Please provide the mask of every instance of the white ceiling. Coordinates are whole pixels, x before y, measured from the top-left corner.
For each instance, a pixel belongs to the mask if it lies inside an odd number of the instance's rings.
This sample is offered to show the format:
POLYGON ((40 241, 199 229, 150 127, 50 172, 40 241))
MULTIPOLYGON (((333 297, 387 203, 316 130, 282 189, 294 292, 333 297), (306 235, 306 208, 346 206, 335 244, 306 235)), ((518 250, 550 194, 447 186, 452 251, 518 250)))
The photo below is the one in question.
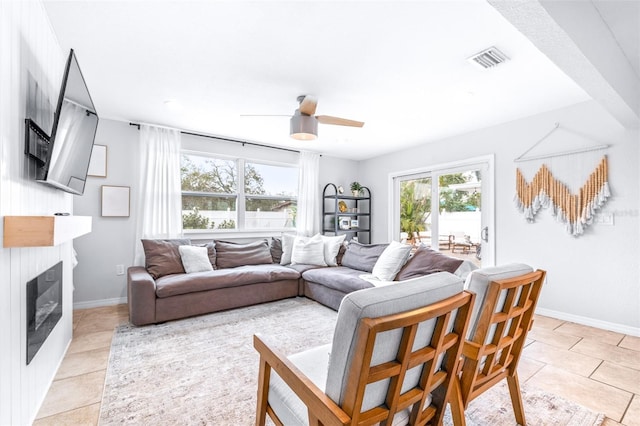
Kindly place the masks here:
POLYGON ((297 149, 306 149, 350 159, 364 159, 409 146, 432 141, 588 100, 586 92, 569 78, 485 0, 401 2, 321 1, 274 2, 270 1, 45 1, 45 6, 63 50, 74 49, 100 117, 142 123, 156 124, 190 131, 297 149), (319 98, 317 113, 365 121, 363 129, 319 124, 319 138, 315 141, 299 141, 289 138, 289 117, 242 117, 251 114, 292 114, 297 107, 296 96, 309 93, 319 98), (496 46, 512 59, 494 69, 485 70, 468 63, 466 58, 490 46, 496 46), (164 103, 173 99, 182 106, 173 110, 164 103))

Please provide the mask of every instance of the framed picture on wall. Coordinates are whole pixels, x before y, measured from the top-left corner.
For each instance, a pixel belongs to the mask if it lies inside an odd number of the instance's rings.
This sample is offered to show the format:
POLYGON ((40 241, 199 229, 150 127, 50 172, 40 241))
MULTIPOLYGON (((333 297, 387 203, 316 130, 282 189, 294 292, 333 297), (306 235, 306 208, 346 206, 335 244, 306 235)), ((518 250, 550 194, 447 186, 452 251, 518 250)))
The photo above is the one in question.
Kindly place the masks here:
POLYGON ((103 145, 95 145, 94 143, 92 150, 88 171, 88 176, 101 177, 107 177, 107 146, 103 145))
POLYGON ((111 186, 103 185, 101 188, 102 192, 101 197, 101 216, 106 217, 130 217, 130 187, 126 186, 111 186))

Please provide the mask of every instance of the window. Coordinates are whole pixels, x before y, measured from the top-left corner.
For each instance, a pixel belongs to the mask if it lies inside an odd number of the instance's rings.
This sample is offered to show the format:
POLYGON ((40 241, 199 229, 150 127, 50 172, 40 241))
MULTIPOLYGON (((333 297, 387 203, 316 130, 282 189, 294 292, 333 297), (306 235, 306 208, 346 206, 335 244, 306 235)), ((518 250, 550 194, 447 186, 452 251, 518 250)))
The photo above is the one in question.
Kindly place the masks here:
POLYGON ((445 164, 428 166, 421 169, 395 173, 390 177, 393 190, 389 197, 392 204, 389 238, 409 241, 415 244, 421 243, 443 251, 452 256, 462 258, 484 266, 492 266, 494 261, 493 212, 493 156, 485 156, 445 164))
POLYGON ((295 228, 295 217, 297 208, 298 168, 294 166, 267 164, 241 159, 229 159, 213 157, 197 154, 186 153, 182 155, 181 168, 183 229, 209 230, 234 229, 241 230, 295 228))

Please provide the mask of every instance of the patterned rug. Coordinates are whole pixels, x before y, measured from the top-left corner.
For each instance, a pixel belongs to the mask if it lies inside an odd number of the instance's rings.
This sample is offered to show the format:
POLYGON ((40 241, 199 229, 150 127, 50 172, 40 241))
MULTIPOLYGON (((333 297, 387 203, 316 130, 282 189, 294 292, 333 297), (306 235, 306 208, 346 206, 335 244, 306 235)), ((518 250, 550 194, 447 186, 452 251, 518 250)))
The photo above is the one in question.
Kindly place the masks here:
MULTIPOLYGON (((114 334, 106 377, 100 416, 100 425, 124 424, 145 425, 254 425, 258 368, 258 356, 252 345, 252 334, 262 333, 284 353, 291 354, 312 347, 331 342, 336 316, 335 312, 305 298, 296 298, 156 325, 140 327, 125 325, 119 326, 114 334)), ((522 391, 528 425, 573 425, 596 426, 602 423, 604 417, 571 402, 524 385, 522 391)), ((514 425, 515 422, 506 385, 499 385, 472 402, 466 413, 467 425, 514 425)), ((448 414, 444 424, 451 425, 448 414)))

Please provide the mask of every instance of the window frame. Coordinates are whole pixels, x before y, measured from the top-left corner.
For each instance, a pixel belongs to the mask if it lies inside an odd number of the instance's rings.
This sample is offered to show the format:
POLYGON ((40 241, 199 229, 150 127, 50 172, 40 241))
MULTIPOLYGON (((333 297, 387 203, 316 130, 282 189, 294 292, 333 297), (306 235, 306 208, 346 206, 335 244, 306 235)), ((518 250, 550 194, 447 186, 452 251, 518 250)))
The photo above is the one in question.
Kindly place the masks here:
POLYGON ((295 200, 297 206, 298 194, 294 197, 245 194, 245 168, 247 163, 291 168, 299 170, 299 164, 293 163, 281 162, 224 154, 185 149, 181 149, 180 156, 189 155, 235 162, 237 175, 236 193, 206 193, 195 191, 183 191, 181 186, 181 200, 183 195, 200 196, 215 196, 231 198, 236 198, 236 229, 183 229, 183 234, 193 239, 205 239, 220 235, 233 236, 233 238, 249 238, 275 236, 279 235, 283 232, 293 232, 296 228, 289 227, 267 228, 246 228, 246 198, 277 199, 295 200))

